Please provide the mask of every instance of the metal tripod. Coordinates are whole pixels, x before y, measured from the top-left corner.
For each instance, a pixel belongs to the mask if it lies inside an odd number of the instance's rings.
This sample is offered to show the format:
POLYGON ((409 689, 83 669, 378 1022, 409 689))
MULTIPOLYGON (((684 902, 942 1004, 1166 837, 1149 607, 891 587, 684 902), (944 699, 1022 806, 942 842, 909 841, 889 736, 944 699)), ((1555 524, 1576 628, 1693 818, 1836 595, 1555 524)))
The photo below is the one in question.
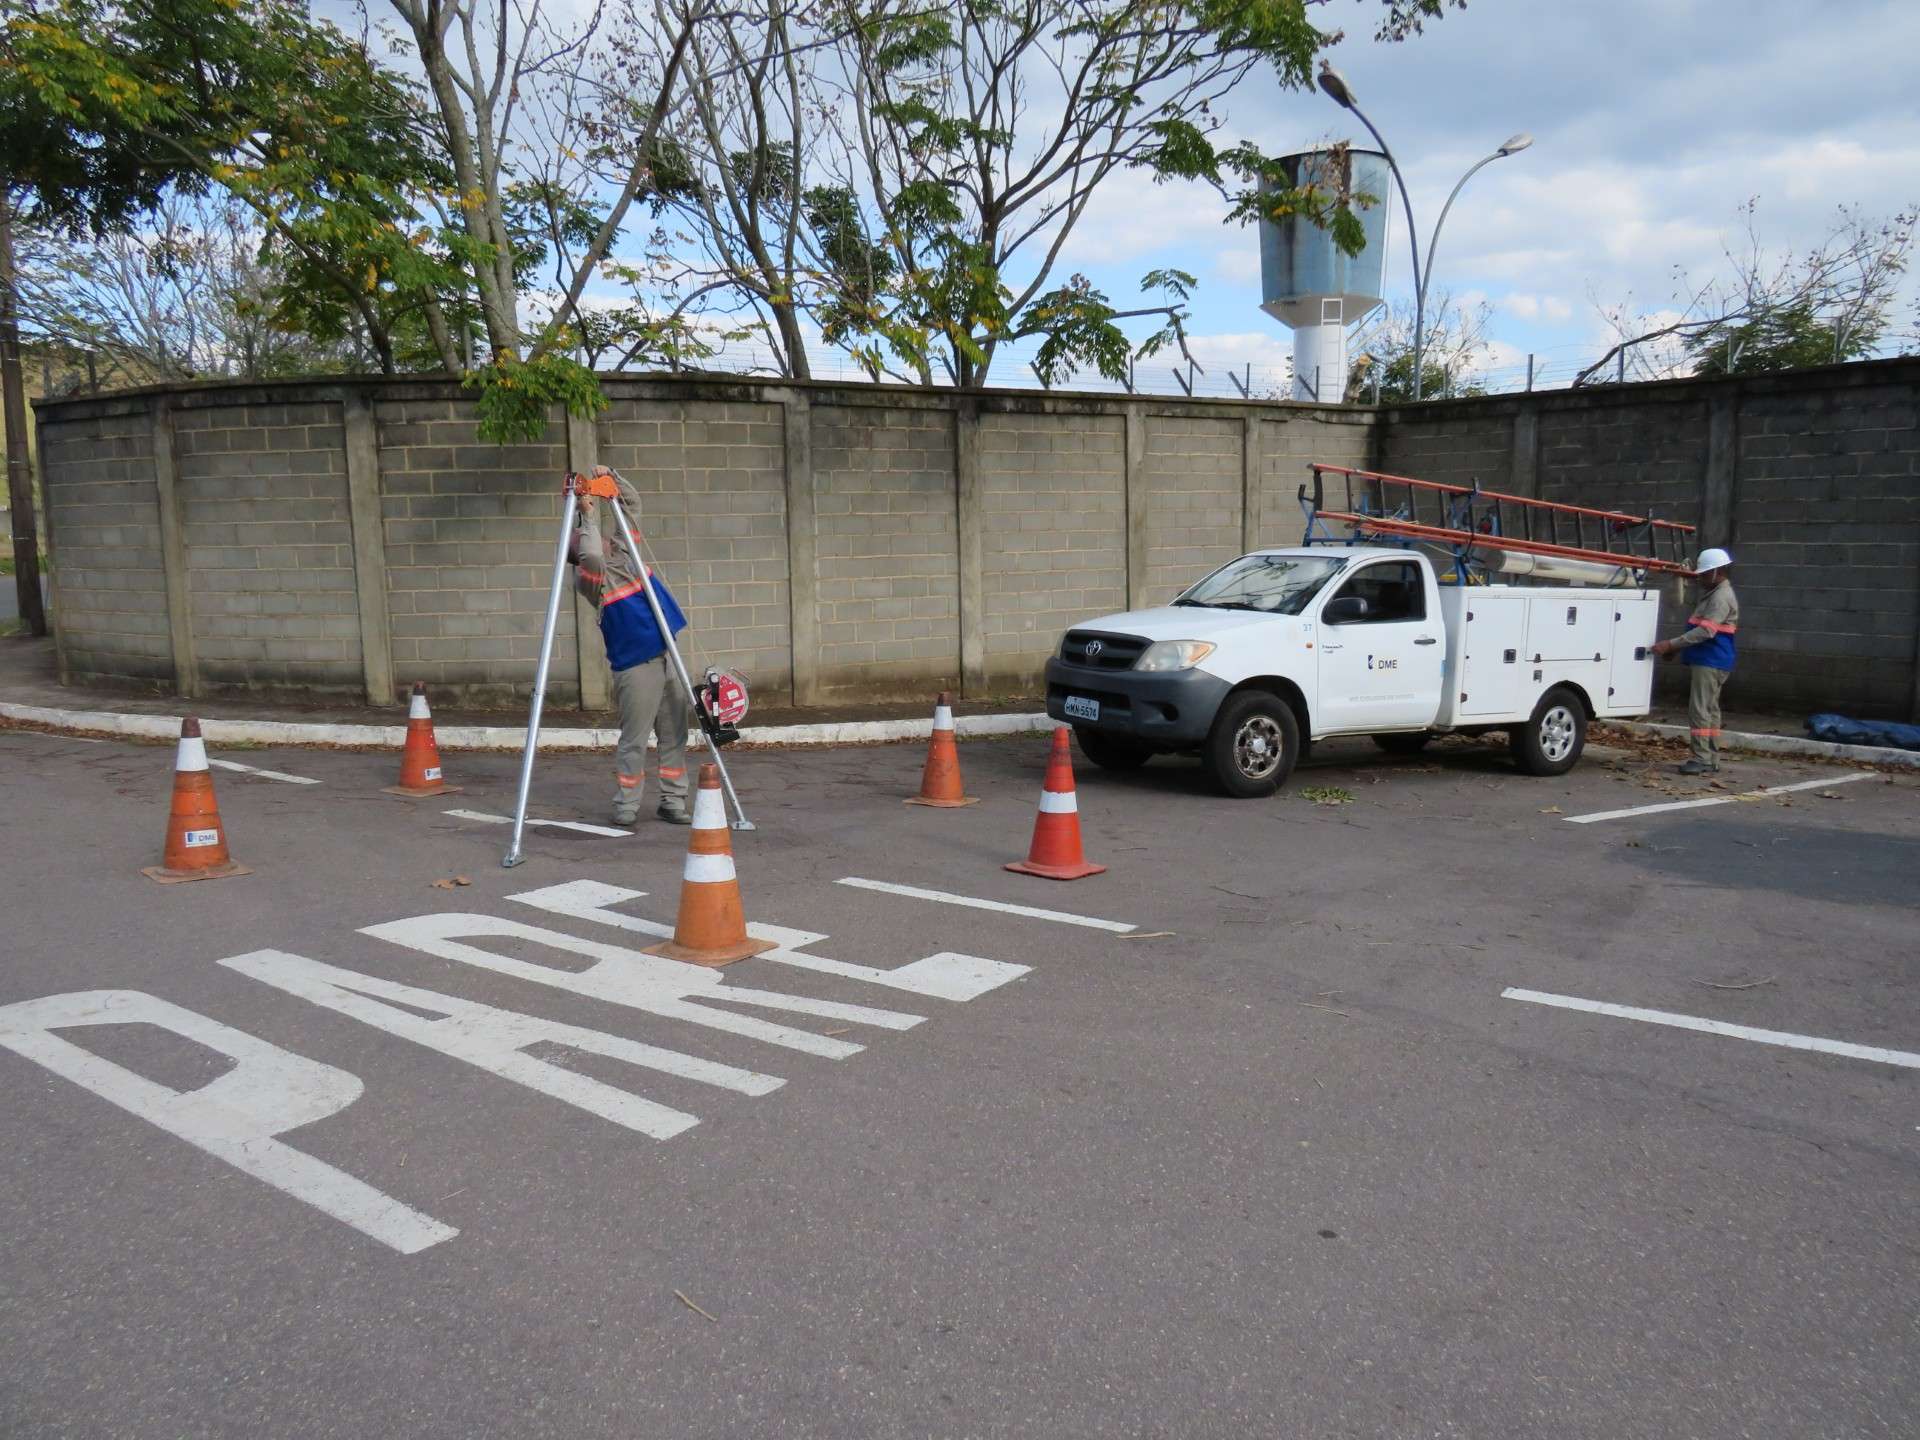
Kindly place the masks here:
MULTIPOLYGON (((552 584, 550 588, 532 697, 509 846, 501 864, 508 869, 523 862, 522 843, 540 725, 561 598, 565 590, 569 540, 578 503, 571 475, 567 478, 552 584)), ((695 703, 693 685, 654 588, 651 572, 636 535, 618 498, 609 496, 622 538, 631 554, 653 618, 684 694, 691 705, 695 703)), ((718 743, 703 723, 709 746, 735 817, 730 828, 749 832, 756 828, 745 816, 718 743)), ((624 483, 624 478, 609 470, 617 482, 624 483)))

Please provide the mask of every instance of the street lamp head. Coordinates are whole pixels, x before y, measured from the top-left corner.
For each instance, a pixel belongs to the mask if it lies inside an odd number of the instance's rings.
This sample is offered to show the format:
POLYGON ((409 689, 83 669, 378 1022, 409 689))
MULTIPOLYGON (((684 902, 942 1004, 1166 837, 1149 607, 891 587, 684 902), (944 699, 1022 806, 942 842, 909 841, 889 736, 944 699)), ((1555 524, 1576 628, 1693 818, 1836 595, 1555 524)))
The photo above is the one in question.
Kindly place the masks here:
POLYGON ((1318 83, 1323 91, 1344 108, 1355 109, 1355 101, 1352 93, 1343 77, 1329 65, 1323 64, 1318 76, 1318 83))
POLYGON ((1530 147, 1533 143, 1533 137, 1524 131, 1510 137, 1501 145, 1496 153, 1501 157, 1513 155, 1530 147))

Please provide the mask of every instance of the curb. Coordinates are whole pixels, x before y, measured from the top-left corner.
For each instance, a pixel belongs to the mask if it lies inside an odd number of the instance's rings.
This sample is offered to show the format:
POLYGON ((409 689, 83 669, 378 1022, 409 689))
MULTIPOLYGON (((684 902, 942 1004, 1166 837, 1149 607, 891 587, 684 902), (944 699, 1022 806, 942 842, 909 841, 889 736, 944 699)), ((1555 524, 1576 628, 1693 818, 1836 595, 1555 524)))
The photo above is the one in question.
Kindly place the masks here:
MULTIPOLYGON (((1720 738, 1725 749, 1806 758, 1857 762, 1920 770, 1920 752, 1884 747, 1860 746, 1818 741, 1796 737, 1748 732, 1724 732, 1720 738)), ((1654 738, 1687 740, 1690 733, 1687 726, 1648 722, 1608 720, 1603 722, 1632 734, 1654 738)))
MULTIPOLYGON (((376 749, 397 748, 404 742, 406 726, 202 719, 202 732, 208 743, 302 746, 339 746, 376 749)), ((182 717, 54 708, 0 702, 0 717, 53 729, 166 741, 177 740, 182 717)), ((924 739, 931 733, 931 716, 927 719, 828 723, 743 729, 740 744, 830 746, 924 739)), ((436 726, 439 748, 452 751, 521 751, 525 741, 524 727, 436 726)), ((955 730, 962 737, 1047 733, 1057 723, 1042 713, 1019 713, 956 717, 955 730)), ((552 753, 606 751, 616 745, 619 731, 607 728, 579 729, 552 728, 541 731, 538 750, 552 753)), ((689 736, 689 749, 705 748, 705 736, 696 731, 689 736)))

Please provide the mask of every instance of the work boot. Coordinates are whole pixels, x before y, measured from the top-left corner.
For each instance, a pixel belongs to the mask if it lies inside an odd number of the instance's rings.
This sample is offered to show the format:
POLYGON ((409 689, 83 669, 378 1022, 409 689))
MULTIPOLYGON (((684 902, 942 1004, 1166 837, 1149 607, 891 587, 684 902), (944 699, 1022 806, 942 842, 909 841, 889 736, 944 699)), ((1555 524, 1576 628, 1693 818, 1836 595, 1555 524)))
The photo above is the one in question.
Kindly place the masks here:
POLYGON ((619 809, 613 810, 610 817, 610 823, 619 827, 631 828, 637 824, 638 813, 637 809, 624 811, 619 809))
POLYGON ((1705 763, 1697 759, 1690 759, 1678 767, 1677 773, 1683 776, 1697 776, 1717 773, 1718 766, 1705 763))
POLYGON ((656 810, 657 818, 667 823, 682 826, 690 826, 692 822, 691 814, 685 806, 663 801, 656 810))

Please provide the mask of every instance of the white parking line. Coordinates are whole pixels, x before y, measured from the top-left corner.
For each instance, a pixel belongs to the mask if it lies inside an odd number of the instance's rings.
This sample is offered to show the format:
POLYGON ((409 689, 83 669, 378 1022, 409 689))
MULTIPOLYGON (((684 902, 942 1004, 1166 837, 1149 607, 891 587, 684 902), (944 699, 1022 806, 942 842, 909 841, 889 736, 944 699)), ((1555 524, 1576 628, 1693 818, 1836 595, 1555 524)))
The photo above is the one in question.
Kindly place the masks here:
POLYGON ((1568 823, 1585 824, 1633 816, 1694 809, 1750 801, 1781 794, 1818 789, 1875 778, 1872 772, 1850 772, 1836 777, 1765 788, 1737 794, 1728 794, 1566 817, 1568 823))
POLYGON ((1502 997, 1523 1002, 1657 1024, 1760 1043, 1920 1069, 1920 1054, 1709 1020, 1682 1014, 1631 1007, 1511 987, 1502 991, 1502 997))
POLYGON ((1129 933, 1138 928, 1133 924, 1041 908, 990 900, 854 877, 838 879, 837 884, 889 894, 970 908, 994 911, 1115 933, 1129 933))
MULTIPOLYGON (((601 837, 631 837, 633 831, 575 821, 541 819, 530 817, 524 822, 529 826, 540 826, 565 829, 601 837)), ((493 824, 512 824, 511 817, 462 809, 448 809, 444 813, 451 817, 493 824)))
POLYGON ((301 785, 314 785, 322 783, 316 779, 251 766, 237 762, 209 757, 209 765, 227 770, 240 772, 271 780, 301 785))

